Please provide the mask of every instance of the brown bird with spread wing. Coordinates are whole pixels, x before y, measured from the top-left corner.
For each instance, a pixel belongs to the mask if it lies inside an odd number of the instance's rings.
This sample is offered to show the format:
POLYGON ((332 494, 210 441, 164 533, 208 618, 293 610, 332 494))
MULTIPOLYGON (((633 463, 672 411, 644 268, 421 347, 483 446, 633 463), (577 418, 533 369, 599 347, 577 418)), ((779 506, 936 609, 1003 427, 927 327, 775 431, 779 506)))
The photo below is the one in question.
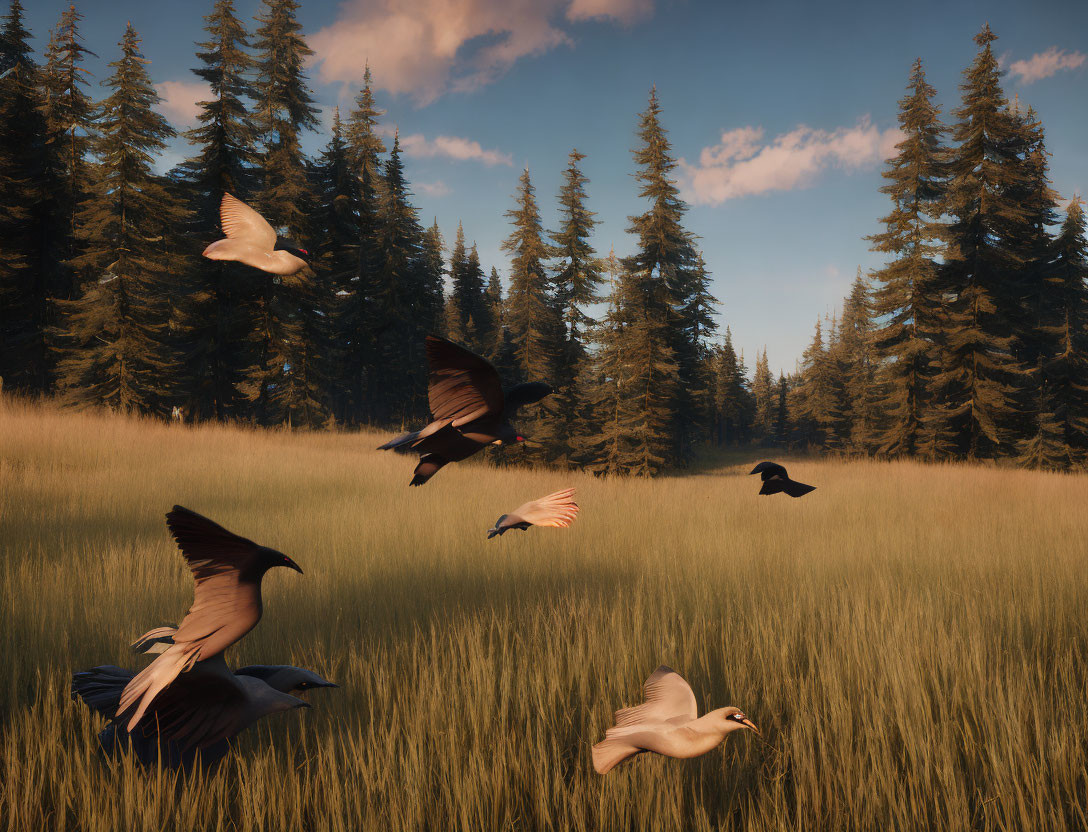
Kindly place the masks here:
POLYGON ((208 663, 245 635, 258 623, 262 613, 261 582, 268 569, 281 566, 303 572, 295 562, 281 552, 262 546, 229 531, 205 517, 181 506, 175 506, 167 515, 167 523, 195 578, 194 602, 179 628, 158 628, 147 633, 136 642, 136 646, 153 643, 168 644, 158 657, 124 687, 116 714, 118 718, 132 710, 126 729, 131 732, 141 720, 154 700, 182 673, 201 663, 201 674, 222 675, 229 685, 236 682, 223 662, 208 663))
POLYGON ((686 681, 669 667, 662 665, 644 683, 644 704, 615 711, 616 726, 607 730, 605 739, 592 747, 592 757, 595 770, 602 775, 629 758, 644 752, 653 752, 676 758, 689 758, 705 754, 721 743, 728 734, 740 729, 759 731, 738 707, 719 708, 699 718, 695 695, 686 681))
POLYGON ((421 456, 410 485, 417 486, 426 482, 445 464, 466 459, 491 444, 514 443, 526 440, 509 422, 521 406, 534 403, 554 391, 549 385, 538 382, 520 383, 504 393, 498 373, 487 360, 450 341, 431 335, 425 339, 429 367, 428 398, 433 421, 420 431, 405 434, 382 445, 378 449, 391 449, 404 453, 418 452, 421 456))
POLYGON ((526 503, 511 513, 501 515, 487 534, 488 539, 499 536, 512 529, 526 530, 532 526, 541 526, 565 528, 571 524, 578 514, 579 506, 572 500, 576 489, 568 488, 526 503))

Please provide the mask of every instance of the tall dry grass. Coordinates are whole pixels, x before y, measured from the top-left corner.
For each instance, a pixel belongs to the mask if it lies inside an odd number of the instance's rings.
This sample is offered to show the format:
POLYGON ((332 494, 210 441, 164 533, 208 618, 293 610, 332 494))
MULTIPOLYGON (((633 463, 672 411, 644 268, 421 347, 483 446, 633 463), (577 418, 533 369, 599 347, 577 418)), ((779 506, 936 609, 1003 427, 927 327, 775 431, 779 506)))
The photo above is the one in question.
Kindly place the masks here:
POLYGON ((373 451, 377 436, 254 432, 226 427, 191 428, 9 405, 0 415, 0 828, 24 830, 449 830, 453 829, 1004 830, 1084 829, 1088 824, 1088 671, 1085 646, 1088 478, 997 469, 874 463, 793 462, 791 472, 820 488, 806 499, 760 498, 743 465, 658 481, 600 480, 580 475, 451 465, 423 489, 409 489, 411 459, 373 451), (310 695, 314 709, 265 720, 211 778, 140 769, 124 758, 105 763, 94 750, 100 720, 67 696, 71 672, 97 664, 136 665, 125 645, 148 627, 178 620, 191 600, 191 582, 165 531, 163 512, 178 502, 294 556, 307 574, 276 570, 266 580, 262 624, 227 655, 232 663, 292 663, 313 668, 342 686, 310 695), (703 708, 738 704, 762 727, 764 741, 746 733, 696 761, 642 757, 602 778, 593 772, 588 752, 617 707, 636 701, 643 679, 662 662, 687 676, 703 708), (487 542, 484 531, 505 509, 568 484, 577 486, 583 514, 569 530, 536 529, 487 542))

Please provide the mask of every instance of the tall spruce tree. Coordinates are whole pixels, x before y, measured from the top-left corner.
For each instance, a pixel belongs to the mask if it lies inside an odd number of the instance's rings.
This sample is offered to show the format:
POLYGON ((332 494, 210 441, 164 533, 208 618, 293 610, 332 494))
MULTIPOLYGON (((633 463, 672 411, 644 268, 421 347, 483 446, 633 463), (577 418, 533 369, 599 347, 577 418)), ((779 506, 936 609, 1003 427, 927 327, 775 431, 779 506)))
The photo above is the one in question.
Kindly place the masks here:
POLYGON ((1046 304, 1047 319, 1044 324, 1048 337, 1053 339, 1054 351, 1042 368, 1045 389, 1043 404, 1051 404, 1053 416, 1060 428, 1065 465, 1083 463, 1088 452, 1088 243, 1085 232, 1085 216, 1081 200, 1075 197, 1068 205, 1062 226, 1053 246, 1054 256, 1052 268, 1047 279, 1051 285, 1047 292, 1054 302, 1046 304))
POLYGON ((774 426, 774 434, 775 440, 779 447, 788 448, 790 444, 791 428, 789 412, 789 384, 785 375, 781 371, 776 387, 777 403, 774 426))
POLYGON ((595 215, 586 206, 585 186, 588 180, 578 165, 586 157, 575 149, 570 152, 559 193, 560 228, 550 234, 554 252, 557 258, 553 280, 556 304, 562 329, 556 348, 552 379, 555 390, 549 400, 549 418, 555 440, 548 459, 561 465, 572 465, 574 446, 571 441, 584 404, 580 399, 579 380, 583 373, 586 356, 585 333, 594 323, 585 310, 599 300, 598 289, 602 282, 600 266, 589 240, 596 224, 595 215))
POLYGON ((929 386, 937 370, 935 363, 942 304, 937 261, 943 247, 946 232, 941 220, 945 191, 945 173, 940 110, 932 101, 936 90, 927 82, 920 58, 913 65, 906 96, 899 101, 899 124, 904 136, 883 175, 887 182, 880 190, 892 199, 893 210, 881 220, 886 230, 870 237, 874 250, 892 256, 891 261, 873 274, 877 285, 872 301, 873 315, 883 323, 873 334, 874 357, 883 365, 884 394, 881 403, 887 419, 873 439, 877 451, 890 456, 911 455, 924 451, 923 436, 934 434, 924 428, 925 419, 940 420, 941 414, 930 409, 929 386))
POLYGON ((523 380, 545 380, 550 378, 555 362, 558 318, 555 300, 545 264, 551 253, 550 247, 545 243, 533 186, 527 168, 521 174, 513 208, 505 213, 514 228, 502 244, 502 249, 511 253, 510 284, 504 318, 514 344, 518 373, 523 380))
POLYGON ((355 311, 350 302, 358 284, 358 258, 360 185, 345 137, 339 107, 334 112, 331 138, 314 170, 315 184, 319 199, 318 241, 315 247, 314 269, 320 284, 329 286, 332 291, 322 333, 327 339, 323 374, 328 387, 326 397, 335 418, 341 422, 351 422, 353 394, 361 398, 361 393, 354 388, 352 381, 363 377, 347 370, 348 358, 355 346, 350 339, 356 336, 356 327, 344 321, 355 311))
POLYGON ((758 403, 747 388, 747 381, 743 368, 743 361, 735 352, 730 331, 728 327, 722 343, 715 352, 714 370, 714 437, 717 445, 738 445, 747 438, 749 425, 758 410, 758 403))
POLYGON ((975 60, 964 74, 962 106, 954 112, 959 120, 952 131, 957 145, 950 155, 946 211, 953 218, 948 230, 948 245, 941 273, 941 288, 948 300, 938 338, 942 346, 942 368, 933 385, 935 398, 942 401, 941 415, 947 419, 956 454, 972 459, 991 457, 1009 451, 1016 417, 1016 395, 1022 374, 1012 352, 1014 344, 1013 328, 1022 308, 1022 259, 1016 247, 1016 231, 1025 224, 1027 211, 1017 200, 1026 188, 1026 175, 1017 155, 1020 145, 1016 120, 1007 107, 1000 85, 1000 70, 990 44, 997 38, 986 25, 975 39, 980 48, 975 60))
POLYGON ((880 426, 880 391, 877 378, 877 363, 872 346, 874 327, 872 319, 871 290, 859 267, 854 283, 844 305, 842 317, 838 332, 838 348, 842 370, 842 406, 845 430, 844 447, 855 453, 867 453, 874 449, 880 426))
POLYGON ((384 169, 377 237, 379 258, 373 300, 376 315, 381 322, 375 332, 375 365, 371 374, 371 409, 378 422, 403 421, 418 411, 424 400, 426 385, 424 342, 427 324, 416 319, 417 304, 421 288, 422 234, 415 211, 409 201, 411 195, 404 177, 398 137, 394 142, 384 169))
POLYGON ((180 366, 170 326, 169 300, 178 287, 176 273, 187 266, 168 244, 188 219, 185 210, 151 168, 151 160, 175 133, 154 108, 159 100, 145 68, 148 62, 139 51, 140 40, 130 23, 120 43, 121 57, 109 65, 114 72, 103 82, 112 92, 102 104, 95 150, 100 160, 99 188, 85 203, 76 221, 82 249, 74 264, 90 276, 79 300, 61 304, 67 312, 65 335, 72 348, 59 366, 64 397, 72 403, 104 405, 124 411, 163 413, 177 400, 172 389, 180 366))
POLYGON ((25 28, 21 0, 12 0, 0 30, 0 58, 7 72, 0 84, 0 182, 3 186, 4 208, 0 215, 0 376, 10 388, 38 394, 50 388, 51 378, 47 330, 51 322, 50 294, 56 287, 60 262, 53 245, 59 238, 55 212, 59 172, 47 141, 50 137, 43 109, 40 72, 32 57, 29 31, 25 28))
POLYGON ((444 279, 447 272, 444 259, 444 243, 436 218, 432 225, 423 232, 421 270, 421 296, 418 300, 416 314, 421 329, 429 333, 441 334, 443 325, 444 303, 444 279))
MULTIPOLYGON (((294 0, 264 0, 256 32, 256 72, 254 121, 259 134, 261 178, 256 202, 263 215, 278 232, 306 246, 314 231, 310 222, 315 202, 300 141, 302 131, 317 127, 317 115, 304 70, 304 62, 313 54, 303 39, 296 15, 299 4, 294 0)), ((266 279, 256 305, 258 313, 256 361, 247 374, 246 392, 254 403, 256 417, 264 424, 315 424, 323 417, 312 396, 323 385, 315 376, 321 365, 306 337, 320 325, 315 318, 331 287, 315 285, 313 273, 306 270, 290 279, 266 279)))
MULTIPOLYGON (((217 0, 211 13, 204 17, 207 40, 197 44, 200 65, 192 71, 210 87, 209 100, 201 102, 197 126, 185 135, 199 152, 183 166, 192 215, 191 236, 200 242, 215 239, 220 227, 219 207, 225 192, 245 201, 251 198, 255 184, 255 130, 244 102, 256 93, 247 79, 253 68, 246 31, 236 15, 233 0, 217 0)), ((245 417, 247 404, 241 389, 253 357, 251 350, 256 321, 253 305, 268 277, 242 264, 199 258, 193 270, 181 326, 185 338, 188 410, 194 419, 221 419, 245 417)))
POLYGON ((646 437, 661 450, 648 454, 647 458, 660 456, 664 465, 677 464, 688 458, 704 415, 699 412, 700 393, 704 389, 705 345, 702 340, 714 325, 705 312, 711 305, 705 274, 700 275, 691 235, 683 228, 682 221, 686 209, 673 175, 676 165, 661 117, 661 109, 654 88, 646 110, 641 114, 638 133, 639 145, 633 153, 638 170, 635 177, 640 186, 639 196, 651 202, 645 213, 629 217, 629 232, 638 237, 637 252, 626 260, 626 270, 636 279, 636 310, 631 310, 642 339, 646 368, 676 367, 675 379, 659 379, 655 369, 646 369, 647 398, 647 424, 665 430, 666 437, 646 437))
POLYGON ((88 85, 89 72, 82 65, 86 55, 98 57, 83 45, 78 29, 82 17, 72 4, 63 12, 50 40, 43 76, 44 94, 44 111, 48 126, 50 143, 59 174, 58 189, 54 196, 56 213, 54 218, 59 227, 54 244, 56 257, 60 262, 55 285, 49 288, 50 297, 57 300, 73 300, 79 294, 79 278, 71 264, 78 252, 76 237, 76 218, 83 203, 92 190, 95 172, 90 159, 94 127, 94 105, 84 88, 88 85))
POLYGON ((774 436, 774 417, 777 404, 777 392, 775 388, 775 383, 770 371, 766 348, 761 353, 757 353, 757 357, 752 385, 752 392, 754 399, 754 417, 753 428, 757 439, 765 443, 773 442, 774 436))
POLYGON ((450 260, 450 276, 452 281, 450 332, 459 336, 461 342, 478 351, 486 351, 486 346, 479 337, 480 330, 488 328, 488 315, 482 269, 470 267, 469 254, 466 247, 463 226, 459 223, 450 260))

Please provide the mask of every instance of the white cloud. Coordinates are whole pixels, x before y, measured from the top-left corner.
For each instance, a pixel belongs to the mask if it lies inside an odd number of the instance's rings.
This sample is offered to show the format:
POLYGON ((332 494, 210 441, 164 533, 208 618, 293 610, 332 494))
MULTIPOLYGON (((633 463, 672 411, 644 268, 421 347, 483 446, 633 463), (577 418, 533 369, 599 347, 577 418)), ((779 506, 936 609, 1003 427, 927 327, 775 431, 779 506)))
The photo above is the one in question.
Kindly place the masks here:
POLYGON ((653 0, 572 0, 565 16, 572 21, 596 19, 606 20, 610 19, 628 25, 651 16, 653 12, 653 0))
POLYGON ((422 182, 416 183, 412 186, 416 192, 429 197, 438 198, 449 195, 453 191, 444 181, 438 180, 432 183, 422 182))
POLYGON ((343 0, 336 22, 307 37, 322 81, 359 85, 367 62, 372 68, 375 86, 393 93, 410 94, 423 105, 450 91, 470 91, 497 79, 519 59, 573 44, 569 34, 559 26, 563 21, 606 20, 629 24, 652 13, 653 0, 343 0))
POLYGON ((199 81, 165 81, 154 85, 161 101, 159 106, 169 121, 177 127, 184 128, 195 125, 200 109, 199 102, 208 100, 211 96, 211 89, 206 83, 199 81))
POLYGON ((842 127, 829 131, 800 126, 767 142, 762 128, 748 126, 723 132, 719 143, 703 149, 696 164, 680 158, 681 178, 686 198, 697 204, 719 204, 731 199, 779 190, 785 191, 809 186, 820 172, 830 167, 853 170, 871 167, 894 155, 896 143, 903 138, 897 127, 881 131, 865 116, 854 127, 842 127))
POLYGON ((1078 52, 1068 52, 1053 46, 1041 53, 1037 53, 1027 60, 1021 60, 1011 63, 1008 68, 1011 75, 1018 78, 1026 85, 1052 76, 1063 70, 1072 70, 1084 65, 1088 59, 1088 55, 1078 52))
POLYGON ((441 135, 429 140, 422 134, 400 135, 400 146, 403 153, 407 156, 419 158, 443 157, 459 161, 475 160, 489 166, 499 165, 512 166, 513 162, 511 154, 492 149, 485 149, 476 141, 461 137, 441 135))

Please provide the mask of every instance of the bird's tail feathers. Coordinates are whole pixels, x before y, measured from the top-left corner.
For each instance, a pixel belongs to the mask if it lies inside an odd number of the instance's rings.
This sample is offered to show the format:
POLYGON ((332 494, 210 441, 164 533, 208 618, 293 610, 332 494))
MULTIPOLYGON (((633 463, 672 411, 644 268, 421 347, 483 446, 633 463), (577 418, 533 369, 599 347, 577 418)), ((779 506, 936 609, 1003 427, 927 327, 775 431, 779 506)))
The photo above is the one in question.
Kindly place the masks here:
POLYGON ((790 496, 795 498, 800 497, 814 490, 816 487, 792 480, 788 480, 782 485, 782 490, 790 496))
POLYGON ((641 750, 618 738, 607 738, 592 747, 592 758, 594 769, 600 774, 604 774, 632 756, 639 754, 641 750))
POLYGON ((175 627, 159 627, 147 632, 131 644, 132 651, 138 653, 161 653, 174 644, 174 637, 177 631, 175 627))
POLYGON ((76 673, 72 677, 71 692, 73 698, 79 697, 88 707, 111 720, 115 715, 123 690, 136 674, 132 671, 113 666, 100 666, 76 673))

